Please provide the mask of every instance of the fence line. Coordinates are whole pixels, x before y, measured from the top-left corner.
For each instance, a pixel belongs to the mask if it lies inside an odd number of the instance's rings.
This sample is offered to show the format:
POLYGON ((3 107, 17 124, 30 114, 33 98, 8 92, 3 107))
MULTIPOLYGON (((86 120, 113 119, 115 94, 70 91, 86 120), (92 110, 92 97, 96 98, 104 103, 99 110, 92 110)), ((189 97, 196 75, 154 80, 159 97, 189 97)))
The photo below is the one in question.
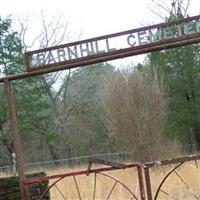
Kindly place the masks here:
MULTIPOLYGON (((88 162, 88 158, 91 156, 96 156, 100 157, 104 159, 121 162, 126 161, 134 161, 134 153, 130 152, 115 152, 111 153, 105 153, 90 155, 84 156, 80 156, 63 159, 55 160, 50 160, 39 162, 29 163, 25 163, 25 167, 26 171, 35 170, 44 168, 49 169, 57 167, 68 166, 72 167, 76 165, 86 164, 88 162)), ((196 145, 194 144, 184 144, 186 145, 181 145, 182 152, 188 153, 194 153, 196 150, 196 145)), ((12 166, 10 165, 6 165, 8 166, 4 166, 0 167, 0 176, 2 176, 5 174, 11 174, 12 172, 12 166)), ((166 148, 167 151, 168 149, 168 147, 164 147, 166 148)))
MULTIPOLYGON (((127 152, 116 152, 112 153, 107 153, 97 154, 85 156, 80 156, 63 159, 56 160, 52 160, 40 162, 29 163, 25 163, 25 169, 28 171, 33 169, 44 168, 52 168, 66 165, 71 166, 77 165, 79 164, 83 164, 88 162, 88 158, 92 156, 97 156, 106 159, 110 159, 114 160, 118 159, 123 160, 129 159, 127 158, 133 153, 127 152), (115 157, 117 158, 114 158, 115 157)), ((13 166, 10 165, 6 166, 0 167, 0 176, 7 173, 11 173, 12 171, 12 167, 13 166)))

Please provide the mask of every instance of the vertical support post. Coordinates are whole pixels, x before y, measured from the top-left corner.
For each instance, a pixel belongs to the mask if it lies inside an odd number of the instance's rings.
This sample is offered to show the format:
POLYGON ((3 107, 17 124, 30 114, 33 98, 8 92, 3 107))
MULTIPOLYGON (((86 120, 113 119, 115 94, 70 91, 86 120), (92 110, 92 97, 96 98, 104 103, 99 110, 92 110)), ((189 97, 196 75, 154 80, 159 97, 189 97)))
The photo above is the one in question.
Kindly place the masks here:
POLYGON ((23 188, 24 188, 25 196, 27 200, 29 200, 30 197, 29 188, 29 184, 25 184, 23 188), (28 196, 29 198, 27 198, 28 196))
POLYGON ((17 166, 19 178, 21 194, 21 198, 22 200, 26 200, 25 192, 24 190, 23 183, 25 179, 24 161, 23 156, 22 147, 19 132, 18 122, 17 117, 16 106, 13 88, 10 81, 7 79, 4 80, 6 94, 8 102, 9 113, 10 117, 11 126, 12 134, 14 142, 14 148, 16 156, 17 166))
POLYGON ((138 179, 139 183, 140 191, 141 200, 145 200, 145 194, 144 185, 142 171, 142 165, 140 164, 139 163, 137 167, 138 175, 138 179))
POLYGON ((146 187, 148 200, 152 200, 152 197, 151 184, 149 171, 149 167, 145 165, 144 166, 144 171, 145 175, 146 187))

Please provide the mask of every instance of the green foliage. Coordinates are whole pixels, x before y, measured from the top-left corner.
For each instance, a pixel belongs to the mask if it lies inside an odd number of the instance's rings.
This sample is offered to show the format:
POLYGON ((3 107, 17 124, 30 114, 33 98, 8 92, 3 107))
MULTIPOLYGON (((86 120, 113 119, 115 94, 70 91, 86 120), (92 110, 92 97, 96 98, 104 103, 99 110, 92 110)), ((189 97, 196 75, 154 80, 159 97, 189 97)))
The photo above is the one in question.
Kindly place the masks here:
POLYGON ((43 134, 45 128, 47 123, 50 123, 50 114, 49 110, 50 108, 50 104, 46 96, 47 90, 45 86, 41 84, 40 77, 33 77, 35 78, 30 78, 18 81, 15 84, 15 88, 16 100, 17 108, 19 119, 20 124, 21 132, 24 136, 24 137, 28 136, 30 140, 30 136, 34 137, 35 138, 40 138, 40 134, 44 135, 43 134))
MULTIPOLYGON (((41 77, 35 77, 33 78, 29 78, 13 82, 15 94, 17 113, 19 118, 19 122, 20 132, 23 136, 23 144, 27 139, 41 133, 34 127, 43 127, 46 122, 50 123, 49 114, 49 103, 46 98, 47 88, 41 84, 41 77)), ((0 63, 1 75, 5 76, 7 75, 16 74, 24 72, 25 68, 23 60, 24 60, 24 55, 23 48, 20 37, 17 32, 12 31, 10 19, 0 19, 0 63)), ((4 144, 10 151, 8 152, 13 151, 12 146, 12 138, 10 134, 9 116, 8 114, 7 101, 3 84, 0 87, 0 101, 1 105, 0 110, 0 137, 4 144)), ((42 129, 41 132, 45 132, 42 129)))
MULTIPOLYGON (((8 75, 18 73, 19 71, 23 71, 24 68, 23 63, 23 57, 21 41, 17 33, 11 30, 11 20, 8 18, 4 19, 0 18, 0 74, 3 75, 8 75)), ((11 140, 10 136, 9 119, 8 113, 7 102, 5 95, 4 87, 2 84, 0 87, 0 104, 1 102, 0 111, 0 138, 7 147, 9 149, 11 149, 11 140)))
MULTIPOLYGON (((166 126, 165 133, 168 137, 172 138, 176 138, 180 139, 183 143, 192 143, 195 141, 200 145, 200 84, 200 65, 199 52, 200 48, 199 44, 195 44, 169 50, 165 50, 160 52, 155 52, 148 55, 147 60, 147 66, 149 67, 156 66, 156 69, 161 76, 164 76, 164 80, 169 89, 169 105, 170 111, 168 115, 168 122, 166 126)), ((168 20, 172 20, 183 17, 181 7, 178 7, 177 10, 176 15, 172 11, 168 20)))
POLYGON ((23 64, 23 49, 22 44, 17 32, 12 31, 11 26, 11 20, 8 18, 4 19, 0 18, 0 62, 1 74, 6 74, 6 75, 18 73, 22 71, 24 71, 25 68, 23 64))

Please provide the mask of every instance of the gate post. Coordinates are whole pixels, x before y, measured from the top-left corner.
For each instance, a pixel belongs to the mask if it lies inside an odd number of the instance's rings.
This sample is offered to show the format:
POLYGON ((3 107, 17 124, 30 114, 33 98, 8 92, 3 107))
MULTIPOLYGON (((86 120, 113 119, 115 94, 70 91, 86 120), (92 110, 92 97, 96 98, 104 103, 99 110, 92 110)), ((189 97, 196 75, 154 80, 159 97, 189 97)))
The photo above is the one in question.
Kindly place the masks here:
POLYGON ((21 194, 21 198, 22 200, 26 200, 25 192, 24 190, 23 183, 25 179, 24 160, 23 155, 22 146, 19 133, 18 120, 17 118, 16 105, 13 88, 10 81, 7 79, 4 80, 6 94, 8 102, 9 113, 10 117, 11 126, 12 134, 14 142, 14 148, 16 155, 17 167, 19 179, 21 194))
POLYGON ((140 192, 141 200, 145 200, 145 192, 143 178, 142 170, 143 166, 142 164, 138 164, 137 168, 138 174, 138 178, 139 182, 140 192))
POLYGON ((146 186, 147 196, 148 200, 153 200, 152 195, 151 187, 151 183, 149 171, 149 167, 146 165, 144 165, 144 170, 145 178, 146 186))

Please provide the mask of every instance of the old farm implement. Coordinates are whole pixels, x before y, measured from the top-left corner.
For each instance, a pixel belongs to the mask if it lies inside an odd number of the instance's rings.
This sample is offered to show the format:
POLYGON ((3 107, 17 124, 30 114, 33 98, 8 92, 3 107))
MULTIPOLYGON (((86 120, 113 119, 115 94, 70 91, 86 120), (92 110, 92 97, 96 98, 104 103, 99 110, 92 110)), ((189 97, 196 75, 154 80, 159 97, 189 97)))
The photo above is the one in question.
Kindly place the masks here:
POLYGON ((172 159, 146 163, 140 163, 122 164, 100 159, 96 157, 91 157, 89 160, 88 168, 81 171, 70 172, 50 176, 46 176, 38 178, 26 179, 24 182, 25 191, 29 194, 29 189, 32 184, 41 183, 45 181, 49 181, 49 185, 46 189, 44 193, 41 194, 40 199, 41 200, 49 198, 62 200, 69 199, 80 199, 78 200, 87 199, 103 199, 107 200, 111 199, 144 200, 154 200, 161 199, 159 200, 170 199, 178 200, 185 199, 200 199, 200 194, 199 190, 200 182, 200 178, 198 162, 200 159, 200 155, 194 155, 190 156, 182 157, 176 159, 172 159), (107 165, 106 167, 91 168, 93 163, 107 165), (162 174, 159 180, 155 177, 155 174, 156 169, 158 174, 162 174), (119 174, 123 172, 123 178, 119 179, 119 174), (177 183, 172 187, 170 187, 169 181, 172 183, 177 183), (188 174, 190 175, 188 180, 188 174))

